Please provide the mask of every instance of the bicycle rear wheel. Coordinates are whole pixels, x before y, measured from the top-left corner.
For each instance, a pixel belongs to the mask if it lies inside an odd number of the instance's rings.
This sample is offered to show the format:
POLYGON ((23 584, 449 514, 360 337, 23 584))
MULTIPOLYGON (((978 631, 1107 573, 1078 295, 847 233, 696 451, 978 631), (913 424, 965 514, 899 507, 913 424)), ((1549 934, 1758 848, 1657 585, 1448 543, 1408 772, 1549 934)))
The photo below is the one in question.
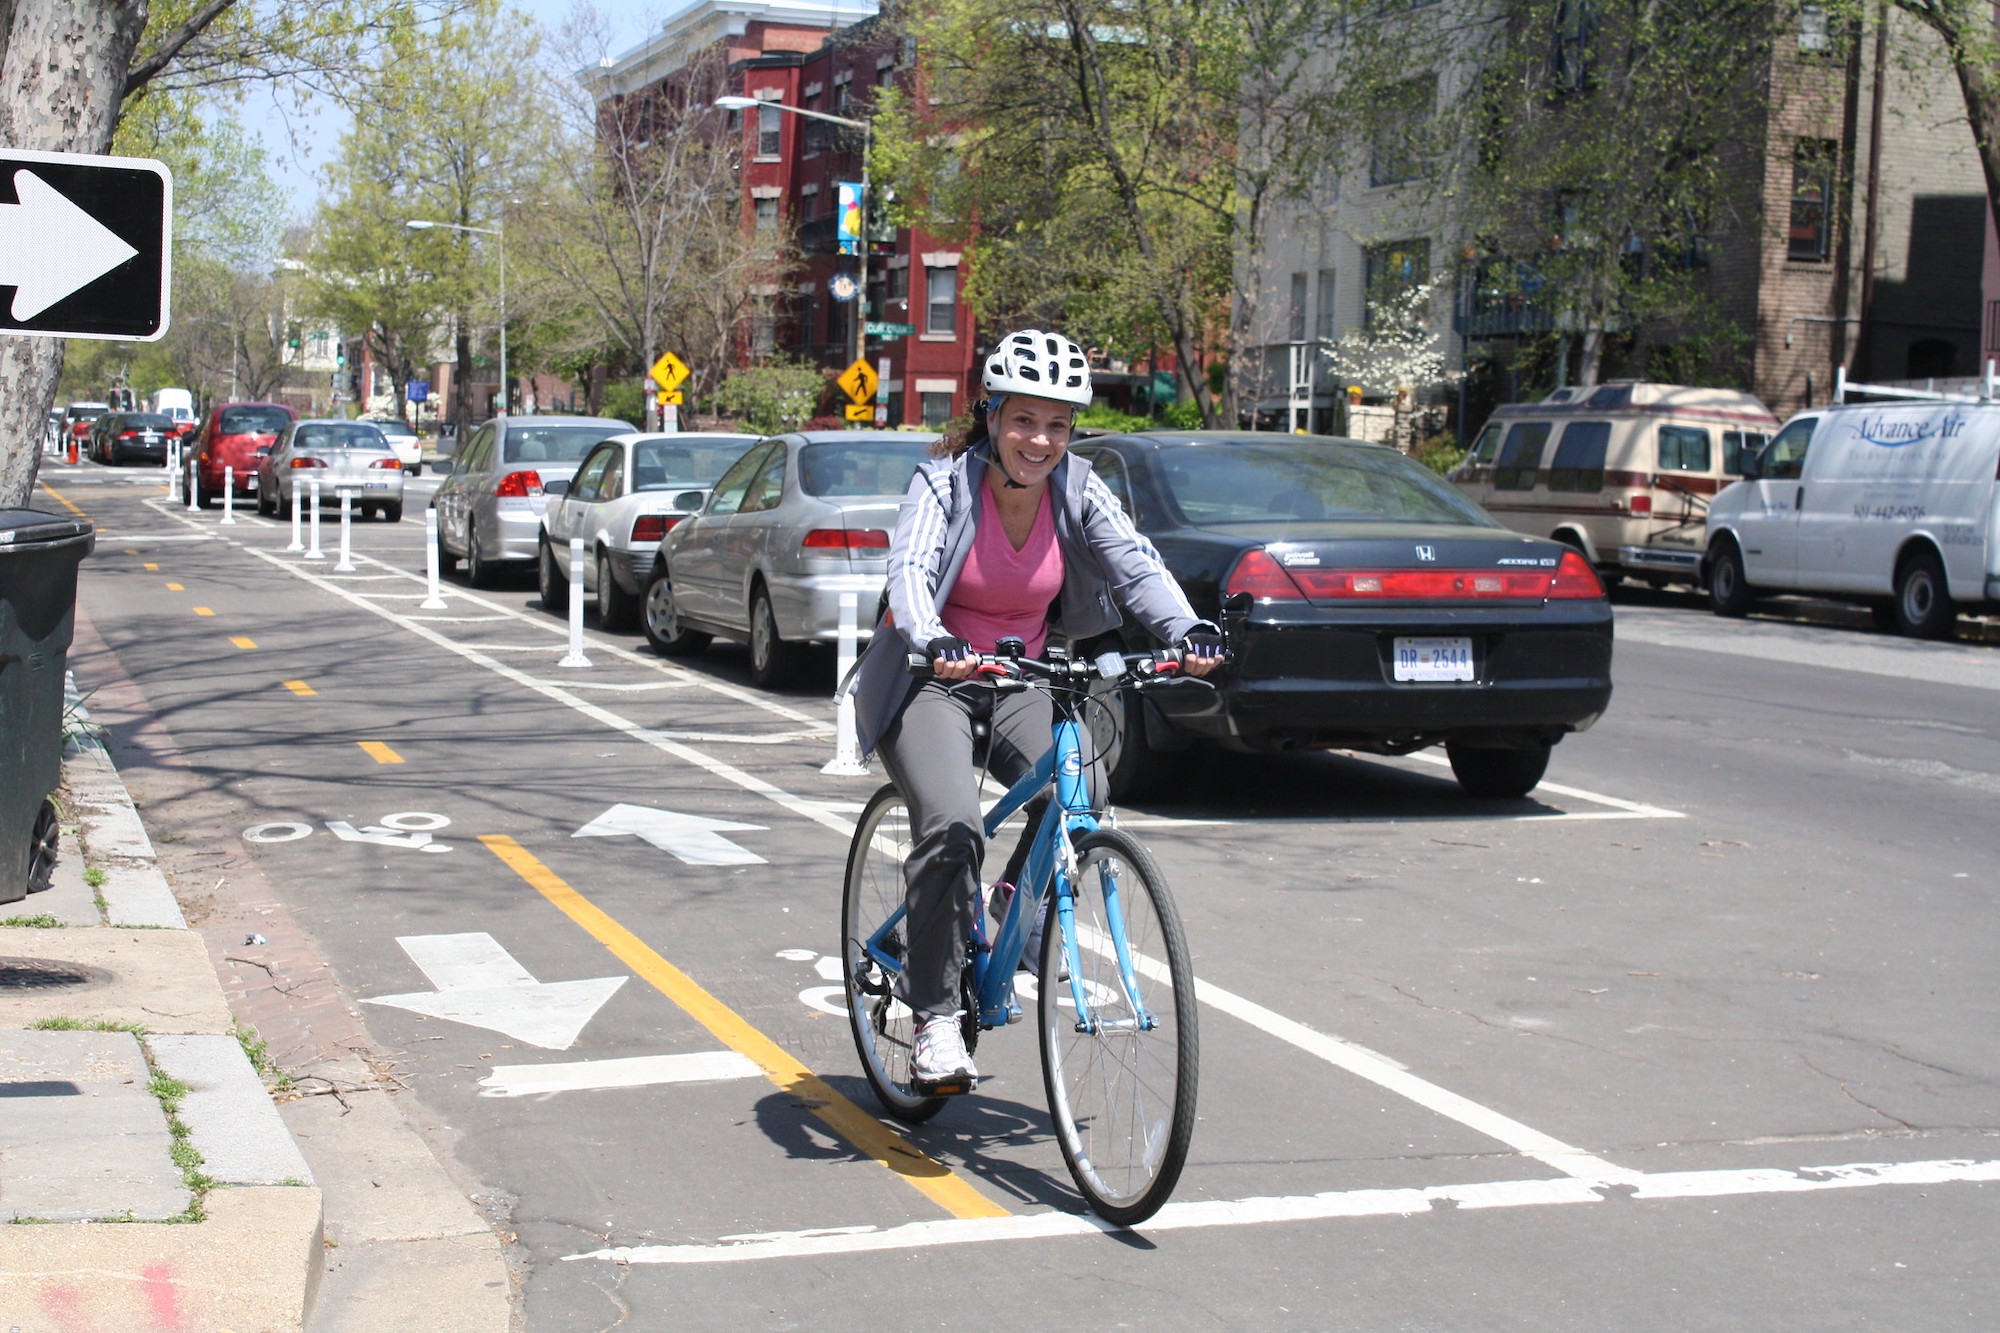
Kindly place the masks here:
POLYGON ((1059 1145, 1075 1182, 1095 1213, 1116 1224, 1132 1225, 1152 1215, 1169 1197, 1183 1168, 1194 1125, 1198 1074, 1198 1028, 1193 973, 1181 922, 1162 873, 1149 852, 1124 833, 1104 829, 1079 838, 1074 912, 1075 976, 1093 1021, 1081 1031, 1071 981, 1061 980, 1064 944, 1057 929, 1045 930, 1037 984, 1045 1085, 1059 1145), (1120 923, 1130 975, 1120 966, 1120 923))
MULTIPOLYGON (((842 955, 846 1002, 852 1031, 865 1076, 879 1100, 892 1115, 909 1122, 925 1121, 943 1107, 946 1098, 916 1095, 910 1082, 910 1064, 914 1049, 914 1013, 896 996, 900 970, 892 971, 866 952, 867 941, 905 902, 904 864, 910 848, 908 808, 896 788, 885 785, 868 801, 859 820, 848 857, 842 909, 842 955)), ((900 964, 906 936, 900 926, 880 943, 880 951, 900 964)))

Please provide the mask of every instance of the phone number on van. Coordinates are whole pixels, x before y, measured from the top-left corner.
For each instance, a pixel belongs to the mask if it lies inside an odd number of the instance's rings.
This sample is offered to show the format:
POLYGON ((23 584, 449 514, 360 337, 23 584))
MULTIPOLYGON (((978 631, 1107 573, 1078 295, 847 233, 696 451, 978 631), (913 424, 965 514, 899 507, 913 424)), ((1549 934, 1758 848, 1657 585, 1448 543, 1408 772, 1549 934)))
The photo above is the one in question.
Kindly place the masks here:
POLYGON ((1927 513, 1923 505, 1871 506, 1859 503, 1853 507, 1853 518, 1860 520, 1911 521, 1923 519, 1927 513))

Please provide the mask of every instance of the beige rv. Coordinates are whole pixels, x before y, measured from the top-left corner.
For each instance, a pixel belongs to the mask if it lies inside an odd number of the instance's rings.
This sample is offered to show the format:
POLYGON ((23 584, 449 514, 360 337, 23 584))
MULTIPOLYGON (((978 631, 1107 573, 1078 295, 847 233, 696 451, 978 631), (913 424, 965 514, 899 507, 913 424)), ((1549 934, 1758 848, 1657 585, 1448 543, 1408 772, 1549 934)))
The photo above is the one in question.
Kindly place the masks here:
POLYGON ((1748 392, 1616 380, 1600 386, 1560 388, 1539 403, 1504 405, 1491 416, 1452 480, 1468 496, 1511 529, 1564 542, 1580 549, 1607 580, 1623 576, 1654 583, 1700 582, 1705 543, 1704 521, 1709 497, 1741 475, 1741 456, 1762 447, 1780 424, 1767 408, 1748 392))

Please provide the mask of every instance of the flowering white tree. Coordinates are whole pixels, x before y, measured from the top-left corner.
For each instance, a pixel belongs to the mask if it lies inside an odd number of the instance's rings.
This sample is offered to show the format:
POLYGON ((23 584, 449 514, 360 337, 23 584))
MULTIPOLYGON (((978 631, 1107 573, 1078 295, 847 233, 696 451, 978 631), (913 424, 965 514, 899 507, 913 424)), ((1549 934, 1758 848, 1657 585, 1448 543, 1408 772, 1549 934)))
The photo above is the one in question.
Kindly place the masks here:
POLYGON ((1331 377, 1343 391, 1350 385, 1386 395, 1406 406, 1404 395, 1414 398, 1415 390, 1443 379, 1446 359, 1434 349, 1435 337, 1427 326, 1433 287, 1420 283, 1380 300, 1370 300, 1368 324, 1334 339, 1320 339, 1331 377))

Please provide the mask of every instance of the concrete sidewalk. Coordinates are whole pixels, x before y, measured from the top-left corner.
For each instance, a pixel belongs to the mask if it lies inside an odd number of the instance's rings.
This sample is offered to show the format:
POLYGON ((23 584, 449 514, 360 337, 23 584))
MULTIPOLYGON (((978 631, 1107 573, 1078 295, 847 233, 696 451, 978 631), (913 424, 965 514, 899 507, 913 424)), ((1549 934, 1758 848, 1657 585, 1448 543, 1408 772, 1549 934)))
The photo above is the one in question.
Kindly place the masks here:
MULTIPOLYGON (((189 928, 137 810, 104 746, 87 734, 72 741, 64 759, 62 856, 50 891, 0 907, 0 1328, 90 1333, 159 1328, 247 1333, 416 1327, 501 1333, 513 1320, 500 1241, 389 1098, 337 1095, 381 1091, 355 1027, 337 1054, 273 1064, 253 1023, 268 1022, 234 977, 219 977, 215 941, 189 928)), ((328 978, 309 999, 305 1023, 346 1009, 328 978)), ((231 946, 266 940, 241 924, 210 920, 204 931, 235 930, 231 946)), ((275 937, 282 909, 260 908, 275 937)))

